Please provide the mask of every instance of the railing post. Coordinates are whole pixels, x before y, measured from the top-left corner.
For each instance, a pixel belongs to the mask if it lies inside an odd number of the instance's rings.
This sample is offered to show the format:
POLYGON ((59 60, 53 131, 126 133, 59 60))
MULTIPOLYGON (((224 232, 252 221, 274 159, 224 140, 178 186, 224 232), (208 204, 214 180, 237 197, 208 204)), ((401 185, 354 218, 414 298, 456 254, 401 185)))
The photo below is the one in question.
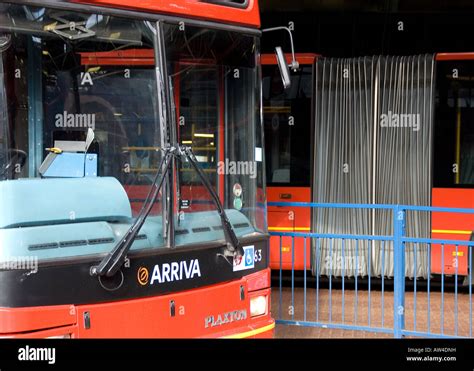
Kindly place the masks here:
POLYGON ((405 234, 405 211, 402 206, 396 205, 393 210, 394 226, 394 303, 394 337, 398 338, 402 338, 402 331, 405 327, 405 253, 402 238, 405 234))

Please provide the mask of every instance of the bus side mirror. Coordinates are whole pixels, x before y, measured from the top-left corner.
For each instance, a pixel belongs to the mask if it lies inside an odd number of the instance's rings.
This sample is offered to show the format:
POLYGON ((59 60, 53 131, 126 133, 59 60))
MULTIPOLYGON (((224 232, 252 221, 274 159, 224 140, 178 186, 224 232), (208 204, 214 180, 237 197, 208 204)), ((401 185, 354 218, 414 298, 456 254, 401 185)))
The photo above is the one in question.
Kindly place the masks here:
POLYGON ((282 80, 284 89, 288 89, 291 85, 291 81, 289 68, 287 62, 281 47, 280 48, 279 46, 275 48, 276 57, 282 80))

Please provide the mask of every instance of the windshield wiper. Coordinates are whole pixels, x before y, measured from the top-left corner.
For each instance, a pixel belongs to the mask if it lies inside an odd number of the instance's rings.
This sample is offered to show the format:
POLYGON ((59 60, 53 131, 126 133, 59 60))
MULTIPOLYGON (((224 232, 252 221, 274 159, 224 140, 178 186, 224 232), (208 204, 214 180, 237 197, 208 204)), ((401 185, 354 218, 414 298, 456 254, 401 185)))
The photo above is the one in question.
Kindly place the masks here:
POLYGON ((205 175, 191 148, 192 147, 180 146, 181 152, 188 159, 200 178, 203 184, 209 192, 216 207, 221 220, 227 244, 227 250, 234 254, 234 257, 241 257, 244 255, 244 251, 236 235, 233 227, 228 218, 217 194, 214 188, 210 183, 208 179, 205 175))
POLYGON ((174 146, 166 149, 159 165, 158 170, 146 198, 138 215, 134 222, 117 245, 102 260, 98 265, 91 267, 90 273, 94 276, 104 276, 111 277, 118 271, 125 261, 126 256, 137 236, 147 217, 151 211, 161 189, 172 162, 172 158, 176 149, 174 146))
POLYGON ((151 187, 138 216, 132 225, 114 249, 107 254, 98 265, 91 267, 90 273, 94 276, 104 276, 111 277, 119 270, 125 261, 126 256, 151 210, 158 195, 162 187, 166 176, 172 163, 172 156, 182 155, 189 161, 197 173, 203 184, 209 192, 216 207, 221 220, 227 245, 227 250, 235 257, 243 257, 244 251, 226 214, 217 194, 204 173, 190 147, 179 146, 166 149, 151 187))

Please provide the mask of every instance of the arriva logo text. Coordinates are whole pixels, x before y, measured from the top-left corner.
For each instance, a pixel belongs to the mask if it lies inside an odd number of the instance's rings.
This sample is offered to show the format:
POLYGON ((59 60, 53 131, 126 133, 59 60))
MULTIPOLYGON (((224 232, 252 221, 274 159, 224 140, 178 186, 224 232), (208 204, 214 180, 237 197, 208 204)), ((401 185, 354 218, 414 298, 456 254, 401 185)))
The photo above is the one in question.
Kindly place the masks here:
POLYGON ((186 279, 192 279, 196 277, 201 277, 200 267, 198 258, 193 260, 187 261, 174 262, 161 264, 156 264, 153 270, 150 281, 150 285, 157 283, 163 283, 183 280, 186 279))

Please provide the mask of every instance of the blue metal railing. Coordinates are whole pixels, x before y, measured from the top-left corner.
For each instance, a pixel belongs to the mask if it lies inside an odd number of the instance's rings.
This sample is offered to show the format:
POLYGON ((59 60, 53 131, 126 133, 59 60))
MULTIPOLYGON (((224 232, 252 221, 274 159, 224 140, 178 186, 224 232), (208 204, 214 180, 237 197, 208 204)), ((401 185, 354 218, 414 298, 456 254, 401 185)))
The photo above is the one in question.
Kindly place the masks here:
POLYGON ((407 212, 437 212, 474 214, 474 209, 399 205, 388 205, 285 202, 269 202, 268 206, 290 207, 348 209, 379 209, 391 211, 393 222, 393 235, 362 235, 342 233, 292 232, 270 232, 271 236, 279 238, 279 282, 277 323, 293 325, 310 326, 389 333, 398 338, 406 336, 447 337, 472 337, 472 274, 468 271, 468 293, 460 291, 458 285, 458 264, 455 265, 454 284, 454 293, 446 292, 448 275, 445 271, 444 259, 445 246, 455 246, 456 263, 459 261, 459 247, 464 246, 467 250, 467 259, 469 270, 472 266, 472 251, 474 241, 454 240, 413 237, 408 237, 405 232, 407 212), (307 253, 312 246, 311 265, 315 283, 310 287, 307 269, 303 269, 302 315, 298 317, 297 313, 302 311, 294 304, 297 294, 295 286, 295 249, 302 249, 304 262, 303 266, 308 268, 307 253), (363 291, 361 284, 362 277, 357 272, 351 278, 350 270, 346 265, 347 258, 346 251, 348 245, 355 247, 355 267, 358 271, 362 256, 359 250, 361 244, 367 246, 366 278, 363 291), (291 237, 291 292, 287 295, 287 291, 283 286, 283 250, 282 241, 291 237), (372 257, 377 245, 381 246, 382 264, 379 294, 372 289, 372 257), (431 271, 431 254, 433 245, 440 245, 441 259, 440 287, 438 291, 433 286, 431 271), (405 255, 407 245, 413 245, 413 293, 407 302, 405 255), (428 261, 428 273, 425 279, 418 281, 417 269, 418 265, 417 256, 425 244, 428 261), (385 275, 385 252, 387 245, 393 246, 393 280, 385 275), (342 256, 342 264, 339 275, 334 275, 332 268, 336 241, 342 256), (322 275, 321 264, 323 245, 328 252, 331 270, 322 275), (283 300, 290 302, 288 314, 283 313, 283 300), (387 279, 393 284, 393 295, 387 288, 387 279), (349 321, 346 316, 347 308, 352 309, 353 313, 349 321), (314 307, 308 306, 308 299, 314 295, 314 307), (391 311, 386 301, 393 298, 393 307, 391 311), (366 311, 366 320, 363 324, 360 315, 366 311), (426 316, 421 317, 419 313, 420 309, 426 310, 426 316), (322 283, 323 276, 326 276, 325 289, 322 283), (408 329, 407 318, 413 326, 408 329), (353 288, 347 289, 350 280, 353 288), (336 277, 339 288, 335 289, 336 277), (386 315, 393 320, 388 322, 386 315))

